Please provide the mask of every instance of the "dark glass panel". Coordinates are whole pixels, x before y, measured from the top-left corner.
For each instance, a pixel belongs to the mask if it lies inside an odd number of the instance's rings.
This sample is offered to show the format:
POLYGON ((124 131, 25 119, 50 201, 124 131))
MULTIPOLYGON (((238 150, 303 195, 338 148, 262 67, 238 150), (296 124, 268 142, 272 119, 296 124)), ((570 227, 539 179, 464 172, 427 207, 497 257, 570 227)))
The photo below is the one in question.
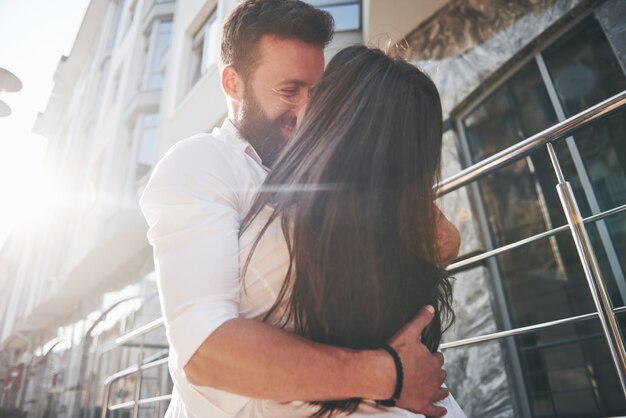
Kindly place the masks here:
MULTIPOLYGON (((547 220, 543 218, 546 211, 538 193, 544 194, 542 190, 537 187, 537 180, 529 168, 527 160, 522 160, 501 169, 478 182, 485 207, 492 236, 493 245, 497 247, 508 244, 546 230, 547 220)), ((555 194, 557 190, 553 189, 546 192, 555 194)))
POLYGON ((550 102, 549 97, 535 62, 531 61, 524 66, 509 80, 493 93, 465 118, 463 122, 468 140, 472 161, 479 161, 528 137, 556 123, 557 119, 550 102))
POLYGON ((589 320, 545 329, 535 333, 516 337, 517 343, 525 359, 536 357, 542 357, 543 370, 530 370, 524 369, 530 402, 535 416, 597 417, 623 415, 626 411, 626 401, 621 394, 618 378, 609 353, 607 343, 598 320, 589 320))
MULTIPOLYGON (((618 206, 626 204, 626 108, 590 126, 577 130, 573 134, 573 138, 584 165, 601 212, 618 206)), ((580 209, 584 216, 594 214, 590 209, 583 192, 579 176, 573 163, 571 155, 566 143, 562 142, 555 146, 565 177, 574 186, 579 205, 584 202, 580 209)))
MULTIPOLYGON (((585 217, 626 204, 626 110, 622 110, 602 120, 598 123, 576 131, 573 137, 591 184, 592 192, 599 206, 598 210, 592 211, 582 186, 581 180, 572 160, 570 151, 564 142, 560 143, 555 147, 565 176, 572 186, 582 214, 585 217)), ((608 244, 613 246, 622 274, 626 271, 626 215, 617 215, 604 220, 610 237, 608 244)), ((613 303, 620 306, 623 302, 617 291, 617 285, 607 257, 605 248, 596 227, 591 225, 588 230, 603 273, 611 279, 606 281, 611 291, 613 303)))
MULTIPOLYGON (((494 246, 504 245, 543 231, 557 225, 552 219, 554 210, 558 213, 560 208, 554 187, 556 183, 546 151, 540 150, 532 156, 504 167, 480 182, 480 186, 493 236, 494 246)), ((548 95, 535 62, 531 61, 521 68, 519 72, 493 93, 475 110, 463 120, 470 150, 472 161, 478 161, 520 141, 558 122, 551 106, 548 95)))
POLYGON ((542 53, 567 117, 571 116, 596 104, 626 89, 626 77, 596 17, 592 14, 549 48, 542 53))
POLYGON ((538 395, 532 396, 531 403, 532 403, 533 411, 535 417, 549 417, 554 416, 554 407, 553 403, 552 396, 548 394, 543 395, 538 395))
MULTIPOLYGON (((525 326, 591 312, 595 307, 569 231, 548 239, 543 239, 519 248, 500 254, 497 258, 503 282, 509 301, 511 315, 514 326, 525 326)), ((537 344, 543 341, 528 343, 537 344)), ((541 332, 535 335, 541 336, 541 332)))

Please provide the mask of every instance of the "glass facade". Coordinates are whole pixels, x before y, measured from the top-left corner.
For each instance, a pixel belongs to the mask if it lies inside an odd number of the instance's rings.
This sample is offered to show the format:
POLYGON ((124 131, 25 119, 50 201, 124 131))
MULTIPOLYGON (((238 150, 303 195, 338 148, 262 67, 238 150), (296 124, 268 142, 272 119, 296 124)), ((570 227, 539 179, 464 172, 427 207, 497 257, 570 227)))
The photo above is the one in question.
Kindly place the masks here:
MULTIPOLYGON (((466 138, 470 164, 477 162, 626 89, 626 75, 596 14, 592 13, 522 65, 490 94, 470 108, 460 119, 461 136, 466 138)), ((539 417, 567 416, 592 417, 620 415, 626 413, 626 404, 599 320, 590 320, 549 328, 515 337, 515 341, 527 397, 517 401, 527 403, 532 415, 539 417)), ((566 231, 502 253, 496 257, 494 277, 498 277, 505 291, 503 304, 507 309, 513 327, 527 326, 589 313, 596 311, 571 234, 566 231)), ((567 223, 556 190, 557 181, 547 151, 542 149, 522 160, 504 167, 478 181, 480 196, 478 204, 484 207, 488 232, 494 247, 513 243, 567 223)), ((571 182, 583 216, 595 215, 626 203, 626 113, 620 112, 595 124, 580 129, 554 146, 567 181, 571 182)), ((626 216, 623 212, 590 224, 587 228, 614 306, 623 306, 626 296, 624 273, 626 265, 626 216)))

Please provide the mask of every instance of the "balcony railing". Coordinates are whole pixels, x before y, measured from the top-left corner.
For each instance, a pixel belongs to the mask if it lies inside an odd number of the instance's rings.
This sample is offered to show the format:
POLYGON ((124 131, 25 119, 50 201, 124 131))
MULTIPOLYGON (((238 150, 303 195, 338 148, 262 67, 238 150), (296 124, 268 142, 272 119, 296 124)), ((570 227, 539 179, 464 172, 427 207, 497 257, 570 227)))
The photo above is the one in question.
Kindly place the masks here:
MULTIPOLYGON (((626 90, 616 95, 584 111, 471 166, 437 185, 437 195, 441 196, 474 182, 504 166, 515 162, 543 147, 547 148, 558 182, 557 189, 567 221, 567 224, 492 250, 482 253, 452 264, 447 268, 451 271, 457 271, 502 253, 554 235, 567 230, 571 231, 596 309, 596 312, 483 335, 442 344, 441 349, 458 347, 525 334, 566 324, 579 322, 599 318, 621 385, 624 396, 626 397, 626 352, 623 338, 616 319, 617 314, 626 312, 626 307, 613 308, 592 247, 584 225, 626 211, 626 204, 583 219, 579 211, 577 202, 561 170, 558 158, 552 144, 569 136, 573 131, 589 124, 594 123, 626 106, 626 90)), ((136 365, 109 376, 105 382, 105 395, 101 418, 106 418, 109 411, 124 409, 132 409, 132 418, 136 418, 139 406, 171 399, 171 394, 142 399, 139 398, 142 371, 165 364, 168 358, 164 355, 160 358, 140 359, 136 365), (134 400, 114 405, 109 405, 111 384, 118 380, 136 374, 137 376, 134 400)), ((161 318, 119 338, 104 350, 114 349, 164 325, 161 318)))

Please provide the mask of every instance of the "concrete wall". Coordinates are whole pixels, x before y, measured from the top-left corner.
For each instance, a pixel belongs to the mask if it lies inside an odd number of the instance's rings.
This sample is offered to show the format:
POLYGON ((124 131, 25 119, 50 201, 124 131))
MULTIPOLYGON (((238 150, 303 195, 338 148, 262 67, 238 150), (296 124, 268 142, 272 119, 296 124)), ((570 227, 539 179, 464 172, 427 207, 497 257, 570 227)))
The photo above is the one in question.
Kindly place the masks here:
POLYGON ((379 47, 383 47, 389 44, 392 45, 400 41, 420 24, 431 16, 444 5, 450 1, 448 0, 363 0, 363 37, 366 44, 379 47))

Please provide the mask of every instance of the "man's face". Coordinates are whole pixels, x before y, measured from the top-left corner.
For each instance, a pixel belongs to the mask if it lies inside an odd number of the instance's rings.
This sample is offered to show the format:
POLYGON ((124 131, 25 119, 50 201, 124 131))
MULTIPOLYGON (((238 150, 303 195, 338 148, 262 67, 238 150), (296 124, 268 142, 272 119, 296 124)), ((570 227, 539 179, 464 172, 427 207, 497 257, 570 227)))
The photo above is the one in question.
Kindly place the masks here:
POLYGON ((324 60, 323 49, 294 39, 283 39, 265 34, 258 43, 256 67, 246 81, 237 124, 243 137, 250 142, 267 166, 271 166, 287 141, 293 136, 301 109, 308 99, 309 89, 319 81, 324 69, 324 60))

